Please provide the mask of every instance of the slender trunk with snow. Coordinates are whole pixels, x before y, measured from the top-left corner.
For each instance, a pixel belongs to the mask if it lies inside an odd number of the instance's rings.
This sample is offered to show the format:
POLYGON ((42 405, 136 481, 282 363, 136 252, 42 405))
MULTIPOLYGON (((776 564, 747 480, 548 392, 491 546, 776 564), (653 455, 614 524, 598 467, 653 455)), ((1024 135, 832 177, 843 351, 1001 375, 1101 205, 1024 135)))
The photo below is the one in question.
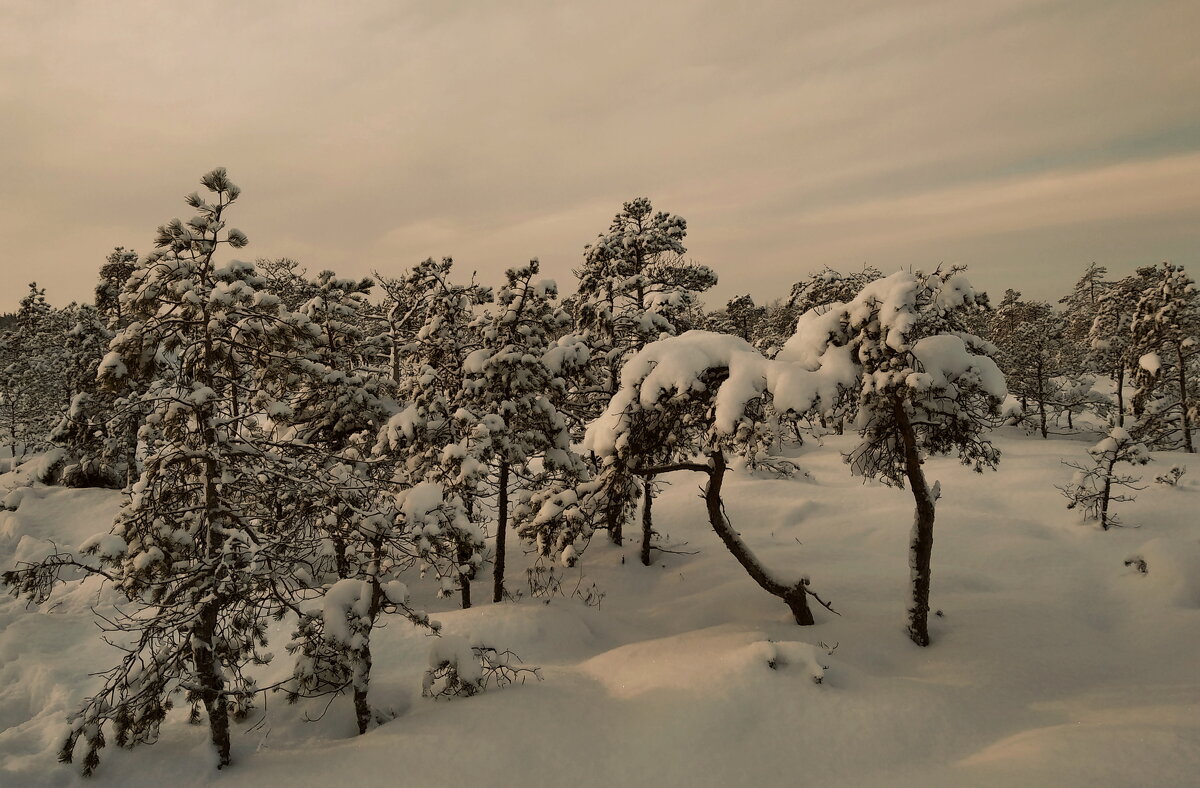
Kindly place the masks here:
POLYGON ((1110 456, 1106 467, 1100 505, 1100 522, 1103 530, 1108 530, 1109 526, 1108 511, 1110 502, 1113 472, 1117 459, 1117 452, 1113 451, 1110 456))
POLYGON ((896 400, 893 407, 904 450, 905 474, 915 501, 914 523, 910 539, 910 565, 912 576, 912 605, 908 612, 909 621, 908 630, 911 639, 919 646, 928 646, 930 642, 928 631, 931 565, 935 511, 935 497, 928 485, 921 465, 915 432, 905 410, 903 402, 896 400))
POLYGON ((651 566, 651 540, 653 532, 652 505, 654 495, 652 477, 643 480, 642 540, 641 551, 641 561, 644 566, 651 566))
POLYGON ((1116 422, 1116 426, 1120 427, 1124 427, 1124 399, 1123 394, 1124 372, 1124 365, 1119 363, 1115 372, 1114 377, 1117 407, 1116 422))
MULTIPOLYGON (((354 668, 353 687, 353 698, 357 728, 360 735, 365 734, 368 730, 373 716, 368 700, 369 679, 372 667, 372 655, 368 639, 359 650, 358 660, 354 668)), ((377 614, 377 603, 373 600, 371 604, 371 616, 372 622, 377 614)), ((373 594, 377 593, 374 589, 376 584, 372 584, 373 594)))
POLYGON ((1186 376, 1186 358, 1182 341, 1177 341, 1176 346, 1178 361, 1177 367, 1181 413, 1180 419, 1185 451, 1189 453, 1194 453, 1188 410, 1188 396, 1186 376))
POLYGON ((1045 401, 1046 397, 1043 382, 1043 367, 1041 362, 1039 361, 1036 367, 1037 377, 1037 393, 1040 424, 1040 433, 1044 440, 1048 437, 1047 418, 1045 401))
MULTIPOLYGON (((460 569, 458 570, 460 586, 461 608, 464 609, 470 608, 472 603, 471 594, 470 578, 468 574, 460 569)), ((465 546, 459 546, 457 552, 457 558, 460 567, 467 564, 471 557, 471 550, 465 546)))
POLYGON ((505 557, 506 553, 506 534, 508 518, 508 506, 509 464, 507 460, 502 460, 499 467, 498 515, 496 538, 496 552, 493 591, 493 602, 498 603, 502 601, 504 594, 505 557))
MULTIPOLYGON (((359 734, 366 734, 373 716, 368 700, 369 685, 373 662, 370 644, 370 632, 364 636, 353 669, 353 688, 355 715, 359 734)), ((372 556, 367 571, 371 597, 368 608, 367 618, 372 629, 383 607, 384 595, 379 578, 381 556, 383 551, 383 537, 380 533, 372 542, 372 556)))
MULTIPOLYGON (((228 707, 224 678, 214 650, 221 602, 216 589, 218 568, 223 556, 224 538, 221 523, 223 507, 217 487, 220 470, 213 454, 218 439, 210 419, 200 418, 202 442, 209 455, 203 459, 203 515, 205 519, 205 536, 204 559, 208 563, 207 592, 202 594, 191 636, 192 659, 199 686, 199 695, 208 715, 211 738, 218 757, 218 769, 230 764, 230 741, 228 707)), ((212 389, 214 381, 215 355, 206 312, 203 341, 203 351, 200 383, 212 389)))

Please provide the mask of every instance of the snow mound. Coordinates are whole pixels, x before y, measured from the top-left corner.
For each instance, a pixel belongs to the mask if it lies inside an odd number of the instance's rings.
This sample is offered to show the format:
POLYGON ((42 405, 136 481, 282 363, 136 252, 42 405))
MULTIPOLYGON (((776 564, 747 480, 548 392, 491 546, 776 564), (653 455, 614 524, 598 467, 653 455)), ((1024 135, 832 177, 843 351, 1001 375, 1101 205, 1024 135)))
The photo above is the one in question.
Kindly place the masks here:
POLYGON ((731 626, 720 626, 670 637, 630 644, 599 655, 581 664, 579 669, 604 685, 610 695, 619 699, 627 699, 658 690, 673 690, 705 695, 727 688, 771 680, 773 671, 794 672, 820 684, 824 678, 829 651, 803 642, 769 640, 761 631, 747 631, 731 626))
POLYGON ((1126 558, 1126 565, 1133 569, 1140 586, 1149 594, 1170 605, 1188 608, 1200 608, 1200 540, 1179 538, 1159 537, 1146 542, 1137 551, 1126 558))

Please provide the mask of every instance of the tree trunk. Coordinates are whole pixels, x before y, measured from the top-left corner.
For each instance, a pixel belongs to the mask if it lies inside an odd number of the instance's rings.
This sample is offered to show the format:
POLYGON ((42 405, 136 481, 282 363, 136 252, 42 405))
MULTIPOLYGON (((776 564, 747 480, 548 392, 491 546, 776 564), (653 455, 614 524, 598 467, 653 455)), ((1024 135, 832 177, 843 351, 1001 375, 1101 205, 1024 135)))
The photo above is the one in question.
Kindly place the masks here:
MULTIPOLYGON (((192 630, 191 645, 193 663, 201 689, 200 695, 208 716, 212 742, 218 756, 218 769, 230 764, 230 747, 228 702, 223 675, 214 652, 221 601, 217 597, 217 575, 222 556, 225 539, 218 525, 223 516, 223 507, 217 487, 220 468, 214 455, 217 439, 212 421, 202 412, 197 414, 204 446, 208 453, 203 462, 203 512, 205 520, 205 540, 203 556, 207 564, 206 592, 197 612, 197 621, 192 630)), ((198 376, 201 383, 212 389, 215 366, 213 345, 208 326, 208 314, 204 312, 203 365, 198 376)))
POLYGON ((652 476, 643 480, 642 540, 641 551, 641 563, 647 567, 651 565, 651 540, 653 532, 652 523, 652 505, 654 494, 652 476))
MULTIPOLYGON (((459 575, 461 599, 461 608, 466 609, 471 607, 471 594, 470 577, 459 569, 459 575)), ((460 566, 468 561, 470 557, 469 551, 465 547, 460 547, 458 551, 458 561, 460 566)))
MULTIPOLYGON (((220 602, 215 598, 216 568, 210 564, 206 580, 207 592, 200 596, 208 600, 200 604, 191 634, 192 661, 200 687, 200 696, 208 717, 212 743, 218 755, 218 769, 230 764, 230 743, 228 705, 223 676, 214 651, 214 644, 216 640, 220 602)), ((216 525, 220 507, 215 481, 218 470, 216 460, 210 456, 204 460, 203 484, 204 488, 204 509, 206 517, 205 558, 208 562, 219 562, 224 540, 216 525)))
MULTIPOLYGON (((373 716, 368 700, 369 682, 373 664, 370 642, 370 632, 364 637, 353 672, 353 697, 357 727, 360 735, 365 734, 369 727, 373 716)), ((379 557, 382 550, 381 538, 374 542, 374 556, 369 570, 370 576, 368 581, 371 589, 371 599, 368 609, 368 619, 373 630, 374 624, 381 610, 384 596, 378 577, 379 565, 379 557)))
POLYGON ((807 594, 803 580, 792 587, 773 579, 733 529, 725 516, 720 495, 726 467, 725 459, 721 451, 714 451, 710 453, 711 464, 708 483, 705 488, 705 499, 710 523, 725 545, 751 577, 766 591, 781 598, 789 607, 797 624, 804 626, 813 625, 815 622, 807 603, 807 594))
POLYGON ((1116 463, 1116 451, 1114 451, 1107 465, 1102 494, 1100 509, 1100 522, 1103 530, 1108 530, 1109 527, 1108 514, 1111 492, 1113 469, 1116 463))
POLYGON ((197 622, 190 633, 192 658, 199 686, 199 695, 207 713, 212 743, 218 757, 218 769, 230 764, 230 743, 228 701, 224 691, 224 684, 213 649, 216 634, 218 611, 217 602, 206 602, 198 610, 197 622))
POLYGON ((620 506, 609 504, 606 513, 607 526, 610 538, 613 544, 620 546, 623 544, 623 518, 620 506))
POLYGON ((1039 415, 1040 423, 1040 429, 1041 435, 1044 439, 1048 438, 1047 421, 1045 399, 1045 393, 1043 383, 1043 368, 1041 363, 1039 362, 1036 369, 1038 378, 1037 389, 1039 415))
POLYGON ((1182 343, 1177 341, 1179 389, 1181 412, 1180 418, 1183 435, 1185 452, 1194 453, 1194 448, 1191 435, 1188 408, 1188 396, 1186 378, 1186 359, 1182 343))
POLYGON ((908 632, 913 642, 922 647, 929 645, 928 622, 932 549, 935 512, 935 497, 929 488, 921 466, 915 433, 902 403, 898 398, 893 404, 895 418, 900 432, 904 450, 905 472, 915 503, 914 523, 910 539, 910 566, 912 575, 912 605, 908 612, 909 619, 908 632))
POLYGON ((1120 427, 1124 427, 1124 399, 1123 394, 1124 368, 1123 364, 1118 364, 1114 377, 1116 388, 1117 414, 1115 424, 1120 427))
POLYGON ((368 731, 372 718, 372 714, 368 699, 369 678, 372 666, 372 658, 369 640, 361 647, 359 657, 360 663, 355 670, 356 675, 354 683, 353 698, 357 728, 360 735, 364 734, 368 731))
MULTIPOLYGON (((345 540, 340 533, 335 530, 332 539, 334 551, 335 569, 338 579, 344 579, 349 577, 350 572, 349 559, 345 540)), ((334 528, 338 528, 337 523, 334 528)))
POLYGON ((506 535, 508 516, 508 504, 509 464, 507 460, 502 460, 499 469, 498 520, 496 538, 496 553, 494 575, 493 602, 498 603, 502 601, 504 594, 504 586, 506 539, 506 535))

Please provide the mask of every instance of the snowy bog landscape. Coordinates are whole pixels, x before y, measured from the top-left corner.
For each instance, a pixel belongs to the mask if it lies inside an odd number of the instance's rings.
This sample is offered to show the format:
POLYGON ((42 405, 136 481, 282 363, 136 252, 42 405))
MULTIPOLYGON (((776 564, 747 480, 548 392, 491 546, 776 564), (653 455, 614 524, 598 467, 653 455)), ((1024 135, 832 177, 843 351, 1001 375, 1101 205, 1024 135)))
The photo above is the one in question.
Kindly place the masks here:
POLYGON ((0 2, 0 166, 0 728, 0 786, 525 786, 1168 787, 1200 784, 1200 331, 1200 115, 1195 3, 946 2, 760 5, 485 3, 55 4, 0 2))

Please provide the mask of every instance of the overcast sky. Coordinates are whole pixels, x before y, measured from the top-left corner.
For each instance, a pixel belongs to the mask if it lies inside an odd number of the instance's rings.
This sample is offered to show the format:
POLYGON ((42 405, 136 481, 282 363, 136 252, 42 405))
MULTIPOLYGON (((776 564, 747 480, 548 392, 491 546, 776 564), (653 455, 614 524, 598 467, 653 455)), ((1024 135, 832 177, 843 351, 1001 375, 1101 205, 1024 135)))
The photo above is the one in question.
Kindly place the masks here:
POLYGON ((188 210, 181 200, 213 166, 225 166, 244 192, 232 220, 252 241, 242 258, 291 256, 315 271, 398 273, 428 256, 452 255, 463 270, 495 283, 503 270, 536 255, 567 292, 584 245, 605 228, 623 201, 640 195, 689 220, 688 257, 713 267, 723 280, 710 305, 747 291, 761 302, 784 294, 791 283, 814 269, 968 264, 976 286, 1056 299, 1092 259, 1119 273, 1168 258, 1200 274, 1200 2, 1001 0, 838 2, 431 2, 225 2, 0 0, 0 310, 13 309, 31 278, 44 285, 53 304, 90 297, 96 270, 115 244, 149 252, 155 226, 188 210))

